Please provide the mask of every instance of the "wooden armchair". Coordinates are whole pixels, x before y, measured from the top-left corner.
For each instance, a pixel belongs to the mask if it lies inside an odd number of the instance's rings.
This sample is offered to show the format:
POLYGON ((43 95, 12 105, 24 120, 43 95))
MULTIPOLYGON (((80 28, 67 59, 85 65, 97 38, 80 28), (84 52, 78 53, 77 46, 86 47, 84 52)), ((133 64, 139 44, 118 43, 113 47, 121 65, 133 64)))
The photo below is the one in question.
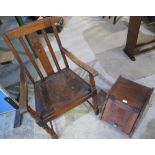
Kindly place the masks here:
POLYGON ((94 76, 98 75, 94 69, 83 62, 62 46, 61 42, 56 29, 54 22, 51 18, 46 18, 32 23, 27 24, 18 28, 8 31, 3 37, 6 43, 10 49, 13 53, 21 67, 20 79, 20 97, 18 114, 19 122, 18 126, 21 124, 20 119, 25 112, 29 112, 36 121, 38 125, 42 127, 54 138, 58 138, 57 134, 53 131, 52 121, 64 113, 86 101, 92 97, 92 106, 96 114, 100 111, 98 110, 97 97, 97 91, 95 85, 94 76), (38 81, 34 80, 21 58, 17 52, 14 46, 12 40, 18 39, 24 50, 31 62, 40 78, 38 81), (60 49, 60 52, 64 62, 66 68, 61 68, 58 62, 54 51, 47 35, 45 29, 50 27, 53 29, 56 40, 60 49), (80 77, 74 72, 70 69, 67 61, 66 56, 83 69, 88 72, 90 79, 88 83, 80 77), (41 31, 42 34, 55 64, 57 71, 55 71, 49 60, 43 47, 37 35, 36 31, 41 31), (33 56, 31 51, 23 39, 24 35, 28 37, 36 54, 42 65, 47 75, 45 77, 41 71, 33 56), (35 109, 34 109, 28 105, 28 79, 34 84, 35 102, 35 109), (50 126, 46 123, 50 122, 50 126))

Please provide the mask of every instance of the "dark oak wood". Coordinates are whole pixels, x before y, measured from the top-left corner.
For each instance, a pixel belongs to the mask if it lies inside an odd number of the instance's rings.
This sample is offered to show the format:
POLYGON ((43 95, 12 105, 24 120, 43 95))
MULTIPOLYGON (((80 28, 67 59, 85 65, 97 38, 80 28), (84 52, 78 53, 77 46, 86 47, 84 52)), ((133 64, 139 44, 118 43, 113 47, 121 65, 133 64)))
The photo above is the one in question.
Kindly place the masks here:
POLYGON ((140 27, 141 21, 141 16, 131 16, 130 19, 128 29, 127 40, 126 45, 124 51, 131 60, 135 61, 135 56, 134 58, 133 50, 135 49, 138 37, 140 27))
POLYGON ((114 125, 120 128, 120 129, 131 137, 138 122, 148 102, 153 91, 153 88, 150 88, 136 83, 132 81, 126 79, 120 76, 109 92, 108 92, 106 101, 101 113, 101 118, 109 123, 114 125))
POLYGON ((40 81, 36 82, 35 85, 36 108, 36 109, 40 116, 44 118, 45 117, 60 111, 65 108, 66 108, 72 104, 76 100, 93 93, 89 84, 81 79, 81 78, 71 70, 67 68, 58 72, 52 76, 48 77, 43 81, 45 82, 40 81))
POLYGON ((141 22, 141 16, 131 16, 129 21, 128 32, 127 36, 126 45, 124 49, 124 51, 131 60, 133 61, 137 60, 135 58, 135 56, 141 54, 145 52, 147 52, 153 49, 154 49, 154 47, 145 49, 146 50, 143 50, 136 52, 135 51, 136 48, 142 46, 155 42, 155 40, 150 41, 146 43, 142 43, 137 45, 138 36, 140 28, 141 22))
POLYGON ((58 138, 58 137, 53 128, 51 121, 60 116, 66 112, 88 100, 90 98, 92 98, 93 102, 92 106, 96 114, 98 114, 97 91, 95 86, 95 82, 94 77, 97 73, 94 69, 80 60, 69 51, 63 47, 59 37, 53 21, 49 17, 32 23, 27 24, 18 28, 11 30, 5 34, 3 38, 10 49, 12 50, 15 57, 21 66, 21 71, 20 78, 21 76, 20 89, 20 94, 19 109, 17 114, 18 120, 16 126, 20 126, 22 116, 27 110, 36 121, 38 125, 42 127, 54 138, 58 138), (24 64, 16 49, 14 47, 11 41, 16 39, 19 39, 20 42, 27 55, 38 74, 41 80, 35 81, 24 64), (61 69, 47 34, 44 29, 52 28, 54 32, 62 57, 66 66, 64 69, 61 69), (88 83, 74 72, 70 69, 67 61, 66 56, 68 57, 75 63, 80 67, 87 71, 89 75, 89 83, 88 83), (29 49, 23 39, 24 35, 28 36, 35 51, 47 75, 44 78, 38 65, 32 55, 29 49), (40 29, 45 40, 52 57, 54 61, 58 71, 54 73, 53 67, 50 62, 36 32, 40 29), (34 85, 35 99, 35 109, 32 109, 28 104, 28 89, 27 85, 28 81, 28 77, 34 85), (48 126, 47 122, 50 122, 50 126, 48 126))

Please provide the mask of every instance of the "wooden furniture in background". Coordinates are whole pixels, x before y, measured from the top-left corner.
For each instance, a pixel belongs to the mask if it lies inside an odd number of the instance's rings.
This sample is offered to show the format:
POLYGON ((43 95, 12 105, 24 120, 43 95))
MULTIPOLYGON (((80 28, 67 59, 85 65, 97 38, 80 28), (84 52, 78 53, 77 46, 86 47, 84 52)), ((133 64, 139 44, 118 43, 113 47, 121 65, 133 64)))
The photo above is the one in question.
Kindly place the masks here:
MULTIPOLYGON (((113 24, 116 24, 117 18, 117 16, 112 16, 108 16, 109 19, 111 19, 111 17, 113 17, 113 24)), ((107 16, 102 16, 102 18, 105 18, 107 16)))
POLYGON ((21 76, 20 86, 20 90, 19 109, 16 115, 17 119, 16 126, 19 126, 21 123, 21 119, 23 114, 28 111, 36 121, 38 125, 44 128, 54 138, 58 138, 58 137, 53 128, 52 121, 53 120, 71 109, 79 105, 87 100, 92 97, 93 107, 96 114, 100 111, 98 110, 97 97, 97 91, 95 85, 94 77, 98 73, 92 68, 77 58, 70 52, 62 46, 61 42, 56 29, 55 24, 51 18, 46 18, 32 23, 27 24, 18 28, 8 31, 3 37, 6 43, 15 56, 21 67, 20 78, 21 76), (31 75, 15 48, 12 41, 18 39, 28 57, 33 65, 40 78, 37 82, 31 75), (49 38, 45 30, 45 29, 50 27, 53 29, 56 40, 60 49, 60 52, 64 62, 65 66, 63 69, 58 62, 55 53, 49 40, 49 38), (74 72, 69 67, 66 56, 83 69, 88 72, 90 78, 88 83, 74 72), (38 65, 33 57, 32 53, 27 45, 23 39, 25 35, 29 38, 38 58, 40 61, 46 73, 46 76, 43 75, 38 65), (34 84, 35 102, 35 110, 28 104, 28 79, 34 84), (41 30, 43 36, 52 57, 55 64, 56 70, 54 70, 54 66, 52 66, 43 46, 40 41, 36 32, 41 30), (50 126, 46 123, 50 122, 50 126))
POLYGON ((153 91, 153 88, 150 88, 136 83, 126 79, 120 76, 107 95, 107 98, 105 102, 105 105, 102 110, 101 114, 101 118, 105 121, 111 124, 120 128, 120 129, 131 137, 138 122, 148 102, 153 91))
MULTIPOLYGON (((116 24, 117 18, 117 16, 113 16, 113 24, 116 24)), ((109 20, 111 17, 112 16, 109 16, 109 20)))
POLYGON ((136 55, 141 54, 143 53, 151 50, 155 48, 154 47, 145 49, 140 51, 136 52, 134 50, 139 47, 142 46, 155 42, 155 40, 150 41, 146 43, 137 44, 138 36, 140 28, 141 22, 141 18, 143 17, 139 16, 131 16, 129 21, 128 30, 126 45, 124 49, 124 51, 131 60, 133 61, 137 60, 135 58, 136 55))

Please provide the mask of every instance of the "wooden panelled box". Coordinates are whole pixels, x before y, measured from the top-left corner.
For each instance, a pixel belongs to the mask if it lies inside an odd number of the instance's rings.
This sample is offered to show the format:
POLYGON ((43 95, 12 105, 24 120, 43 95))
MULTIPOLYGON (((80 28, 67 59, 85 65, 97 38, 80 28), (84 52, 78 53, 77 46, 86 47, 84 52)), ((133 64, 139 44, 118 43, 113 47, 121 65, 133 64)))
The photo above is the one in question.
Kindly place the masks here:
POLYGON ((120 128, 120 129, 131 137, 138 122, 138 121, 142 114, 148 102, 153 91, 153 88, 150 88, 136 83, 126 79, 120 76, 107 95, 106 101, 104 107, 102 108, 101 115, 101 119, 111 124, 120 128))

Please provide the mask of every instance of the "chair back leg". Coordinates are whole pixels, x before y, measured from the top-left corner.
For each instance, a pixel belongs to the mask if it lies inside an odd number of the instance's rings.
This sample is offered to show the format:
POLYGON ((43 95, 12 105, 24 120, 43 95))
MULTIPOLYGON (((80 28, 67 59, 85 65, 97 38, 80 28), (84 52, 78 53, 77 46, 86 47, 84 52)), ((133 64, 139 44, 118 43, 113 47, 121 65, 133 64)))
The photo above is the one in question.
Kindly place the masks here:
POLYGON ((98 103, 97 96, 97 89, 95 93, 95 94, 92 98, 94 110, 95 114, 98 115, 99 113, 98 103))

